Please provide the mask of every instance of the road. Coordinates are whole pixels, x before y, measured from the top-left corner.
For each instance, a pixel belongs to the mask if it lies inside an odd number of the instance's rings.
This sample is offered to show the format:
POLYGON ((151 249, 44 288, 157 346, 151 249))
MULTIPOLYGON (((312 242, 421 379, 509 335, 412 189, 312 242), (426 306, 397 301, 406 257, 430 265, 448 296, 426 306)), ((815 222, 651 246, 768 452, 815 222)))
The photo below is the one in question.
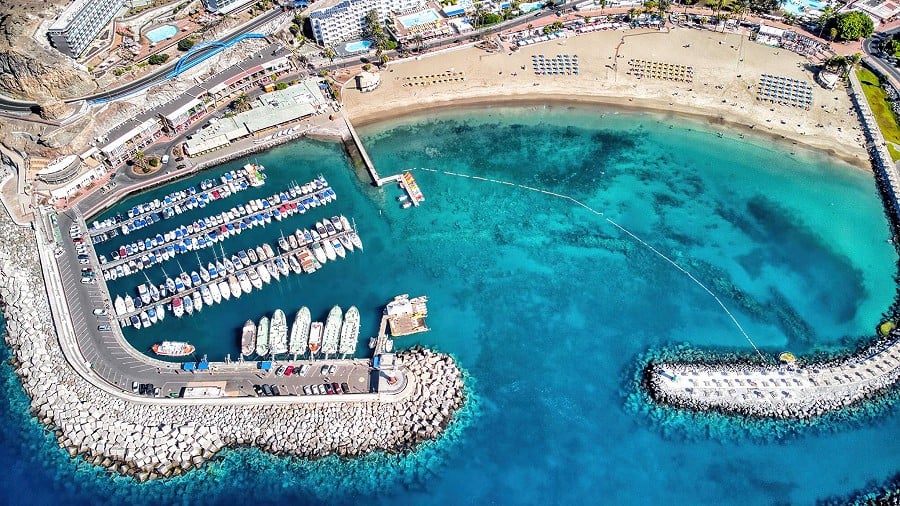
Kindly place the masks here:
MULTIPOLYGON (((93 315, 94 309, 106 309, 111 316, 113 312, 102 277, 93 284, 81 283, 83 268, 90 268, 99 273, 98 261, 92 247, 87 247, 89 259, 87 264, 79 263, 75 244, 69 237, 70 226, 81 221, 75 211, 67 211, 58 215, 54 235, 58 238, 61 254, 56 257, 64 295, 64 302, 72 321, 78 346, 83 356, 91 365, 94 372, 111 384, 125 391, 131 392, 132 382, 149 383, 161 388, 161 397, 180 392, 183 387, 198 383, 225 382, 227 391, 236 392, 251 396, 255 395, 254 384, 277 384, 283 395, 303 395, 302 386, 329 383, 347 383, 352 393, 369 393, 372 375, 368 360, 318 360, 278 361, 283 365, 295 365, 308 364, 312 366, 306 375, 277 376, 272 372, 259 371, 255 362, 225 364, 221 363, 212 364, 216 371, 192 372, 179 371, 179 363, 159 361, 141 354, 126 342, 114 317, 93 315), (321 370, 325 364, 337 366, 334 374, 323 374, 321 370), (111 331, 101 331, 98 326, 106 324, 111 326, 111 331)), ((197 357, 187 357, 188 362, 197 357)))
MULTIPOLYGON (((900 70, 894 64, 880 57, 881 52, 875 48, 876 44, 876 40, 873 36, 864 40, 862 46, 864 51, 868 58, 878 64, 881 70, 889 75, 893 79, 895 83, 900 83, 900 70)), ((883 33, 885 40, 892 35, 900 31, 900 27, 883 33)))
MULTIPOLYGON (((177 61, 155 70, 149 74, 116 88, 98 93, 64 100, 67 103, 73 103, 85 100, 110 100, 125 96, 165 80, 165 75, 172 70, 177 61)), ((227 41, 244 34, 252 32, 262 25, 282 14, 282 10, 278 9, 267 12, 219 40, 227 41)), ((10 112, 20 113, 27 112, 37 112, 39 104, 35 102, 17 100, 0 95, 0 110, 10 112)))

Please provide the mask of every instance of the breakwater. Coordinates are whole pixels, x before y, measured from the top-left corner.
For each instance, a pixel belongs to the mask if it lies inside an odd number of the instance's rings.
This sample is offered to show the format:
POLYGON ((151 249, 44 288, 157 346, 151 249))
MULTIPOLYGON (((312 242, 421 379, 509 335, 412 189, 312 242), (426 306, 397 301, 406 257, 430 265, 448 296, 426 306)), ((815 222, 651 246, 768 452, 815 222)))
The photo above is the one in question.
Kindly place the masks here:
POLYGON ((420 348, 398 353, 399 367, 408 384, 397 395, 365 395, 356 403, 350 395, 320 403, 303 402, 304 398, 278 398, 278 403, 259 398, 199 399, 152 399, 133 396, 97 386, 97 377, 85 378, 69 363, 53 326, 48 299, 37 258, 35 236, 32 230, 15 226, 5 214, 0 219, 0 232, 4 245, 0 252, 0 275, 4 280, 0 295, 7 324, 6 340, 13 352, 15 369, 31 399, 31 413, 54 432, 60 444, 73 457, 80 455, 88 462, 143 480, 176 475, 200 465, 226 446, 254 446, 273 453, 312 458, 333 454, 350 457, 376 451, 399 452, 412 450, 419 443, 439 436, 465 401, 461 372, 451 357, 420 348))
POLYGON ((851 355, 823 362, 766 364, 733 361, 722 363, 663 361, 649 363, 643 370, 643 384, 654 401, 679 408, 701 411, 711 410, 727 414, 780 419, 810 419, 878 397, 885 393, 900 380, 900 333, 895 332, 851 355))

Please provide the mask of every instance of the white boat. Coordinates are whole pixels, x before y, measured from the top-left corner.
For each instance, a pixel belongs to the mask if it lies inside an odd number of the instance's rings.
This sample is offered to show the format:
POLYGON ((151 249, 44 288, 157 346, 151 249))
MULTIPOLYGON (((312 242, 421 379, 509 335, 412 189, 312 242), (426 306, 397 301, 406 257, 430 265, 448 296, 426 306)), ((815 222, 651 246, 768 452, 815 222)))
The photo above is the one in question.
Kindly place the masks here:
POLYGON ((328 260, 332 261, 336 260, 337 256, 336 252, 329 239, 324 239, 321 243, 328 260))
POLYGON ((337 232, 343 231, 343 224, 339 216, 333 216, 329 219, 332 225, 337 232))
POLYGON ((297 258, 293 255, 288 257, 288 263, 291 270, 296 274, 300 274, 302 271, 302 267, 300 263, 297 258))
POLYGON ((142 311, 140 314, 140 321, 144 328, 147 328, 151 326, 151 323, 148 315, 146 311, 142 311))
POLYGON ((336 239, 331 239, 330 241, 334 250, 336 254, 342 258, 346 258, 346 252, 340 240, 336 239))
POLYGON ((270 261, 265 264, 265 266, 272 278, 276 280, 276 281, 280 279, 280 273, 275 265, 274 261, 270 261))
POLYGON ((311 356, 320 350, 323 332, 323 324, 320 322, 312 322, 310 328, 309 334, 308 345, 310 352, 311 356))
MULTIPOLYGON (((204 305, 211 306, 213 303, 213 299, 211 290, 208 285, 202 285, 200 289, 200 294, 204 305)), ((200 310, 201 308, 199 307, 196 309, 200 310)))
POLYGON ((165 309, 163 304, 159 304, 155 306, 155 309, 158 321, 163 321, 165 318, 165 309))
POLYGON ((322 264, 326 263, 327 259, 326 255, 320 243, 317 242, 312 245, 311 249, 313 254, 318 262, 322 264))
MULTIPOLYGON (((247 294, 252 293, 253 285, 248 276, 246 271, 238 274, 237 278, 239 282, 239 285, 242 291, 247 294)), ((232 289, 233 294, 236 293, 232 289)), ((261 288, 261 281, 260 286, 261 288)))
POLYGON ((231 293, 235 298, 239 298, 243 292, 242 291, 242 287, 238 280, 238 277, 233 274, 228 276, 228 280, 229 286, 231 293))
POLYGON ((152 351, 158 355, 165 356, 172 356, 177 357, 190 355, 195 351, 195 347, 187 343, 171 341, 162 341, 164 342, 152 345, 152 351))
POLYGON ((120 296, 117 296, 114 302, 114 307, 116 314, 120 316, 126 313, 127 311, 124 299, 120 296))
POLYGON ((342 224, 343 230, 347 231, 351 231, 351 226, 349 221, 344 215, 340 215, 340 223, 342 224))
POLYGON ((224 279, 218 283, 218 288, 222 298, 225 300, 230 300, 231 294, 231 288, 228 281, 224 279))
POLYGON ((185 311, 188 315, 192 315, 194 310, 193 305, 192 299, 190 295, 185 295, 182 299, 183 306, 185 311))
POLYGON ((361 240, 357 233, 355 231, 348 234, 352 243, 359 249, 363 249, 362 241, 361 240))
POLYGON ((270 244, 266 243, 265 242, 262 246, 263 250, 265 253, 267 257, 267 259, 271 259, 274 258, 275 254, 273 249, 270 244))
POLYGON ((256 354, 261 357, 269 353, 269 319, 265 316, 261 318, 261 319, 257 327, 256 346, 256 354))
POLYGON ((211 295, 213 303, 217 304, 222 302, 223 297, 220 291, 218 283, 214 282, 209 285, 208 289, 211 295))
POLYGON ((322 352, 327 356, 338 352, 340 333, 342 321, 342 311, 340 307, 335 304, 329 312, 325 324, 322 340, 322 352))
POLYGON ((193 291, 193 303, 194 309, 198 311, 202 311, 204 303, 202 295, 201 290, 193 291))
MULTIPOLYGON (((287 276, 290 272, 290 268, 288 263, 284 259, 279 257, 275 259, 274 264, 277 271, 282 275, 287 276)), ((289 258, 293 258, 291 255, 289 258)))
POLYGON ((290 336, 289 347, 290 354, 297 354, 301 355, 306 353, 311 319, 309 310, 305 305, 298 311, 293 323, 290 336))
POLYGON ((184 313, 184 308, 182 300, 180 297, 175 297, 172 301, 172 309, 174 316, 180 318, 184 313))
POLYGON ((358 340, 360 324, 360 317, 358 309, 352 305, 346 312, 341 329, 339 347, 339 352, 344 355, 351 355, 355 353, 358 340))
MULTIPOLYGON (((264 264, 258 264, 255 270, 259 277, 263 282, 267 284, 271 283, 272 277, 269 271, 264 264)), ((252 273, 255 271, 252 269, 250 269, 251 277, 252 282, 252 273)))
POLYGON ((350 252, 354 251, 355 247, 350 239, 347 234, 339 236, 338 240, 343 247, 346 251, 350 252))
POLYGON ((262 279, 260 277, 257 271, 253 269, 249 269, 245 272, 252 286, 257 289, 261 289, 263 285, 262 279))
POLYGON ((257 246, 255 249, 257 257, 258 257, 259 261, 264 261, 269 257, 267 257, 266 253, 261 246, 257 246))
POLYGON ((257 338, 257 328, 255 323, 251 320, 247 320, 242 330, 241 347, 241 354, 245 356, 251 355, 255 350, 257 338))
POLYGON ((276 355, 288 352, 287 341, 287 327, 285 314, 281 309, 277 309, 274 313, 271 321, 269 335, 270 355, 276 355))
POLYGON ((134 311, 135 307, 134 305, 134 301, 130 295, 126 295, 124 298, 124 302, 126 310, 126 312, 130 312, 134 311))

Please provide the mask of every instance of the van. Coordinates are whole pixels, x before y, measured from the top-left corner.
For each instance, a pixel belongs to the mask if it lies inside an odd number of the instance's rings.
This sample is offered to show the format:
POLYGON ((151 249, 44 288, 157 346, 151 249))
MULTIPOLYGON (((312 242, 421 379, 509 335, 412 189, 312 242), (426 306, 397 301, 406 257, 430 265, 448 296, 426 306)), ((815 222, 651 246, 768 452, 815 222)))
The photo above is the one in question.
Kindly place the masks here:
POLYGON ((169 161, 169 155, 163 155, 163 156, 161 160, 162 164, 167 164, 169 161))

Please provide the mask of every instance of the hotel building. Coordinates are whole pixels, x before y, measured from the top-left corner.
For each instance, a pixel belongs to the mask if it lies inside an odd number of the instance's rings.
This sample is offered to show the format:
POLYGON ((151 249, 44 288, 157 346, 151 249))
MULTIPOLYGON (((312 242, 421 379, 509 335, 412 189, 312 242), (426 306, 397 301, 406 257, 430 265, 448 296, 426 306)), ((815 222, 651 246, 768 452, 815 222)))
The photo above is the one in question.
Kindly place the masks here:
POLYGON ((78 58, 92 42, 101 30, 108 25, 115 15, 124 5, 124 0, 76 0, 61 13, 48 30, 48 37, 52 45, 61 52, 72 58, 78 58))
POLYGON ((312 5, 309 17, 313 33, 317 43, 324 45, 330 45, 362 37, 366 16, 373 9, 378 12, 379 18, 382 22, 391 22, 391 13, 406 13, 418 11, 425 6, 425 1, 421 0, 323 0, 312 5))

